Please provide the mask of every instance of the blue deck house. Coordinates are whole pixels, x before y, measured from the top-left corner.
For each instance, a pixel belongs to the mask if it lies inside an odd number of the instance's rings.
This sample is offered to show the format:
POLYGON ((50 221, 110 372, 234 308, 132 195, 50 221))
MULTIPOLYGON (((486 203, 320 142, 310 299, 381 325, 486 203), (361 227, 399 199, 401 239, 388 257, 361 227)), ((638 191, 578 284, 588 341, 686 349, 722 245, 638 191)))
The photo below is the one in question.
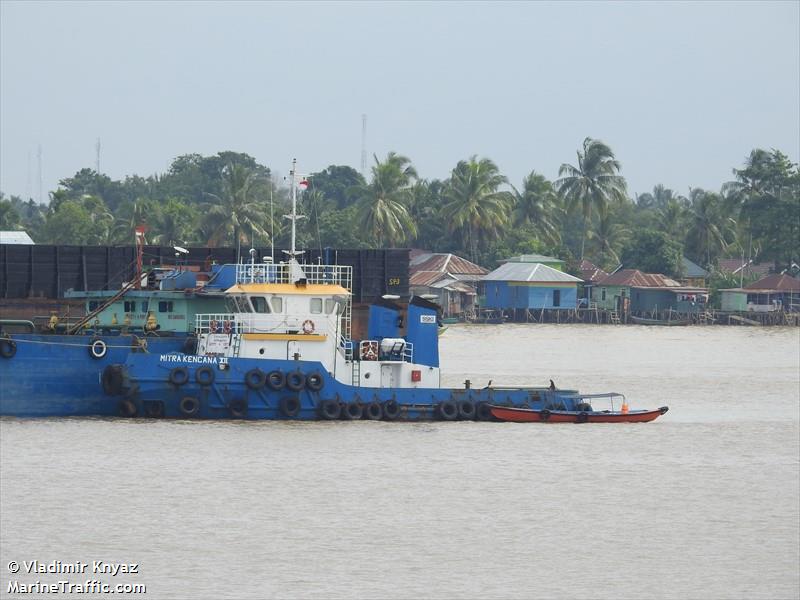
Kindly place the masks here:
POLYGON ((507 262, 482 278, 485 284, 485 307, 503 310, 517 311, 548 309, 573 310, 577 307, 577 287, 581 280, 573 276, 540 263, 507 262))

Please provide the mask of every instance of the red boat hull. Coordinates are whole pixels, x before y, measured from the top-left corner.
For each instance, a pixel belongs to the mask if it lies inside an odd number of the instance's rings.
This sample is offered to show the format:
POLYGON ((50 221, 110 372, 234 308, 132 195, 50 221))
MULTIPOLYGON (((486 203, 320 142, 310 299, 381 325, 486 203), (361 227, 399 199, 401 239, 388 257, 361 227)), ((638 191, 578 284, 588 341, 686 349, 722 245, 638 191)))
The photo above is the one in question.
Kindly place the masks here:
POLYGON ((583 412, 527 409, 490 405, 492 416, 501 421, 512 422, 576 423, 624 423, 649 422, 654 420, 668 411, 668 407, 664 406, 656 410, 645 411, 613 412, 583 412))

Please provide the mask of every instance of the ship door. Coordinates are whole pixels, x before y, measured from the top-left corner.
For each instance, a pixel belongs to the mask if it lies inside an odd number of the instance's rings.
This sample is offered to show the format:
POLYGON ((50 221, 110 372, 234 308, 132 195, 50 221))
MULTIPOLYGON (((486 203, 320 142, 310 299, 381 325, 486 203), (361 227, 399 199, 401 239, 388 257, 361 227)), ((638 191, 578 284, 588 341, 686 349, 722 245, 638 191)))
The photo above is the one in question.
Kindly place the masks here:
POLYGON ((302 358, 302 355, 299 342, 294 340, 287 341, 287 357, 286 355, 287 360, 293 360, 296 353, 300 356, 297 358, 302 358))
POLYGON ((394 366, 390 364, 381 364, 381 387, 387 388, 388 387, 395 387, 394 366))

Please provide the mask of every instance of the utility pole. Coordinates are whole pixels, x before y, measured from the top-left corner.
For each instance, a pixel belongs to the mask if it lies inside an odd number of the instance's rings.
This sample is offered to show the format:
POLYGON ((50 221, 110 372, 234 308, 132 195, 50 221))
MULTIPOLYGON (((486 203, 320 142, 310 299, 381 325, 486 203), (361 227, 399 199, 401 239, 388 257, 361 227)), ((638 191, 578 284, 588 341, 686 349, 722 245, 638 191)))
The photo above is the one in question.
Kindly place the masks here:
POLYGON ((367 115, 362 113, 362 125, 361 148, 361 172, 362 176, 366 177, 367 160, 366 145, 367 119, 367 115))
POLYGON ((95 145, 96 153, 96 168, 95 170, 98 175, 100 174, 100 159, 101 145, 101 141, 99 137, 98 137, 96 141, 96 147, 95 145))
POLYGON ((42 204, 43 184, 42 156, 42 148, 41 144, 38 144, 37 149, 37 159, 38 181, 38 187, 37 200, 39 204, 42 204))

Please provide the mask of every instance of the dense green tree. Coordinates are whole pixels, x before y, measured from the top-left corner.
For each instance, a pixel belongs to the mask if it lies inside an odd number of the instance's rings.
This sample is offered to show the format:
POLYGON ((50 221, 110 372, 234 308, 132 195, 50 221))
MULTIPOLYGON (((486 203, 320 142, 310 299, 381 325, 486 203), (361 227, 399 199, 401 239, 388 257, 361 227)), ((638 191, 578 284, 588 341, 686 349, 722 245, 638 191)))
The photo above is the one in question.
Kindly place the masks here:
POLYGON ((663 232, 650 229, 633 232, 629 242, 624 247, 621 258, 624 268, 638 269, 650 273, 659 273, 674 277, 681 277, 683 269, 682 259, 683 251, 682 245, 671 239, 663 232))
POLYGON ((225 242, 231 242, 238 247, 243 243, 248 243, 254 233, 268 239, 266 204, 263 198, 259 198, 259 189, 263 192, 265 188, 261 179, 262 174, 238 163, 229 163, 222 171, 222 193, 218 195, 210 193, 206 195, 213 201, 205 205, 204 221, 216 224, 208 241, 209 245, 218 245, 225 242))
POLYGON ((169 246, 184 246, 190 241, 196 241, 191 238, 191 229, 196 217, 196 210, 188 204, 177 199, 168 199, 165 203, 161 204, 152 222, 148 236, 150 243, 169 246))
POLYGON ((448 184, 443 194, 445 203, 442 208, 442 214, 451 232, 461 232, 467 242, 466 247, 473 262, 477 260, 480 245, 499 237, 501 230, 510 220, 510 209, 513 199, 510 193, 499 189, 501 185, 507 183, 507 179, 501 175, 495 163, 485 157, 479 160, 473 155, 469 160, 459 162, 453 170, 448 184))
POLYGON ((583 151, 577 151, 577 166, 564 163, 559 169, 560 179, 555 182, 556 189, 564 198, 570 210, 579 210, 582 216, 583 228, 581 243, 580 257, 584 258, 585 244, 589 223, 593 214, 603 212, 611 202, 622 202, 626 200, 626 183, 623 177, 619 175, 621 165, 610 148, 601 141, 587 137, 583 144, 583 151))
POLYGON ((96 232, 91 213, 78 201, 68 200, 61 203, 58 208, 49 214, 45 224, 43 233, 48 242, 52 244, 73 245, 87 245, 97 238, 96 232))
POLYGON ((559 222, 561 210, 556 193, 551 182, 535 171, 531 171, 523 180, 522 190, 520 191, 512 185, 513 193, 513 218, 516 225, 531 224, 536 235, 546 243, 558 244, 560 240, 559 222))
POLYGON ((360 190, 361 197, 357 205, 358 221, 367 237, 379 247, 396 245, 407 239, 413 239, 416 235, 416 227, 408 212, 406 205, 410 199, 412 181, 417 177, 416 171, 407 157, 390 152, 383 163, 375 156, 375 164, 372 168, 372 182, 360 190))
POLYGON ((688 256, 693 260, 708 267, 712 265, 714 260, 726 249, 729 243, 733 239, 735 223, 724 203, 720 195, 697 188, 690 191, 690 203, 687 213, 688 229, 686 235, 686 248, 688 256))
POLYGON ((12 231, 20 228, 22 221, 20 214, 13 205, 11 201, 0 198, 0 230, 12 231))
POLYGON ((334 204, 337 209, 341 210, 356 202, 359 196, 359 190, 366 186, 366 181, 360 173, 351 167, 343 165, 330 165, 321 172, 312 174, 309 178, 310 182, 310 190, 321 192, 330 203, 334 204))
POLYGON ((728 202, 739 213, 740 239, 747 239, 748 248, 760 247, 762 258, 773 261, 777 267, 788 266, 793 262, 800 262, 800 193, 800 173, 796 164, 792 164, 786 155, 776 150, 755 149, 750 154, 743 169, 734 169, 735 181, 724 184, 722 189, 728 202))

